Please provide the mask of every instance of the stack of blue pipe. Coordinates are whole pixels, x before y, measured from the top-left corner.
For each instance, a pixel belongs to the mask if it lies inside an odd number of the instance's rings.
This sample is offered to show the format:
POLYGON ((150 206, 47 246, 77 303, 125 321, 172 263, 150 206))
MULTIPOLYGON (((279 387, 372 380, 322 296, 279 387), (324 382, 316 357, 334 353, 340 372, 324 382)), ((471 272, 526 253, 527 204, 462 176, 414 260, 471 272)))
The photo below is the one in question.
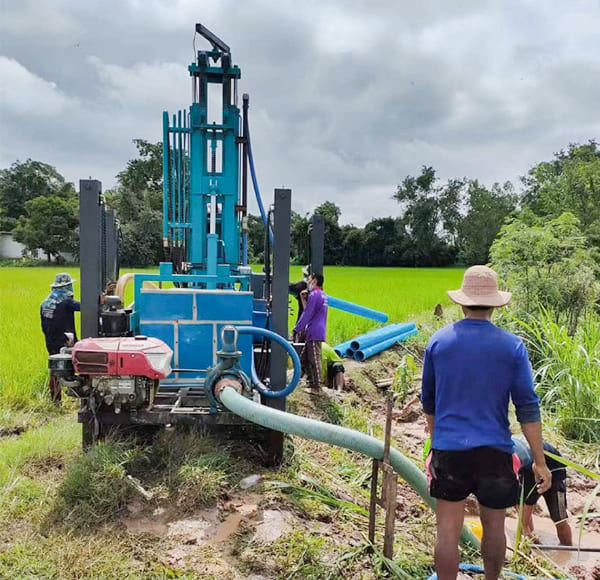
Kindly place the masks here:
POLYGON ((363 361, 372 356, 389 348, 398 342, 401 342, 418 333, 414 322, 407 323, 395 323, 369 332, 335 346, 334 349, 339 356, 351 357, 358 361, 363 361))

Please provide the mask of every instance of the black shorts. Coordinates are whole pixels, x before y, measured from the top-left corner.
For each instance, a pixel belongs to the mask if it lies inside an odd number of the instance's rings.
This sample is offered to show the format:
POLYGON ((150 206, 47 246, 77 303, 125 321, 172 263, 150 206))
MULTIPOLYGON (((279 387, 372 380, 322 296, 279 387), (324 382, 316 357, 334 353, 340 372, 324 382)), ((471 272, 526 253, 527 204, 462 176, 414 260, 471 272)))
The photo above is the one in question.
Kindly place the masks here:
POLYGON ((328 366, 327 371, 327 384, 330 386, 334 386, 334 379, 336 374, 345 372, 345 368, 341 362, 335 362, 328 366))
POLYGON ((433 450, 428 460, 428 469, 430 481, 430 496, 448 501, 462 501, 473 493, 482 506, 494 509, 503 509, 516 505, 519 501, 520 486, 513 463, 512 454, 489 447, 479 447, 468 450, 462 451, 455 451, 433 450))
MULTIPOLYGON (((553 477, 552 483, 550 489, 543 494, 544 499, 551 517, 554 522, 559 522, 568 518, 567 510, 566 483, 565 479, 553 477)), ((520 473, 524 488, 524 503, 528 505, 535 505, 541 495, 537 491, 532 469, 525 469, 520 473)))

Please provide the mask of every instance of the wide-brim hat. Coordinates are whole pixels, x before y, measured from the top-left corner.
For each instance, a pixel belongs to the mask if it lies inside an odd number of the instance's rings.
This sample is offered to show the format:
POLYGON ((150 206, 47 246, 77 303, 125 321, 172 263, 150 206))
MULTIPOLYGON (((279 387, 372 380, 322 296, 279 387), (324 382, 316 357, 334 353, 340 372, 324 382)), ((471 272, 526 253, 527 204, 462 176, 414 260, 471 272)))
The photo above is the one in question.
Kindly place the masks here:
POLYGON ((68 286, 77 281, 77 280, 71 278, 70 274, 66 273, 60 273, 56 274, 54 283, 50 284, 51 288, 56 288, 68 286))
POLYGON ((447 292, 450 298, 456 303, 463 306, 477 306, 500 307, 509 303, 512 297, 512 293, 498 290, 497 275, 495 271, 486 266, 479 265, 470 267, 465 271, 461 288, 458 290, 452 290, 447 292))

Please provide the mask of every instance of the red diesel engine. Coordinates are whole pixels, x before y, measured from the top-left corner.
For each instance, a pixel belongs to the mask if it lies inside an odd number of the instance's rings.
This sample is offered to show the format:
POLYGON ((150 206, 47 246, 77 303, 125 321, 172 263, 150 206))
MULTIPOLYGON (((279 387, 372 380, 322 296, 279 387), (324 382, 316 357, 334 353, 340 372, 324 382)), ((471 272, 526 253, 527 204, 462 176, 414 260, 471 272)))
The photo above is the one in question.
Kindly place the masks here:
POLYGON ((83 396, 89 396, 93 391, 100 404, 113 405, 115 413, 119 413, 123 405, 130 408, 151 407, 160 379, 167 377, 171 372, 172 351, 168 345, 156 338, 141 336, 133 337, 93 338, 84 339, 75 344, 70 353, 67 352, 50 356, 50 369, 60 376, 63 384, 83 396))

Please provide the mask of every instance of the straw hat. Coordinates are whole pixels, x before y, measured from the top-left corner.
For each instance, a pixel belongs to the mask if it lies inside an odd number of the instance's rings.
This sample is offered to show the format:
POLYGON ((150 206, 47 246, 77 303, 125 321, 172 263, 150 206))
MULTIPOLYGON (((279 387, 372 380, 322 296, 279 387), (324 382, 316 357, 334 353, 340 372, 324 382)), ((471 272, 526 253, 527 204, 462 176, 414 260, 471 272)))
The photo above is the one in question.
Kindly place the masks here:
POLYGON ((71 284, 77 280, 71 278, 70 274, 66 273, 60 273, 56 274, 54 283, 51 284, 51 288, 57 288, 67 286, 71 284))
POLYGON ((487 266, 477 265, 469 268, 465 271, 461 288, 458 290, 447 291, 449 297, 455 302, 463 306, 481 306, 498 307, 506 305, 511 299, 512 293, 498 290, 497 280, 497 276, 496 272, 487 266))

